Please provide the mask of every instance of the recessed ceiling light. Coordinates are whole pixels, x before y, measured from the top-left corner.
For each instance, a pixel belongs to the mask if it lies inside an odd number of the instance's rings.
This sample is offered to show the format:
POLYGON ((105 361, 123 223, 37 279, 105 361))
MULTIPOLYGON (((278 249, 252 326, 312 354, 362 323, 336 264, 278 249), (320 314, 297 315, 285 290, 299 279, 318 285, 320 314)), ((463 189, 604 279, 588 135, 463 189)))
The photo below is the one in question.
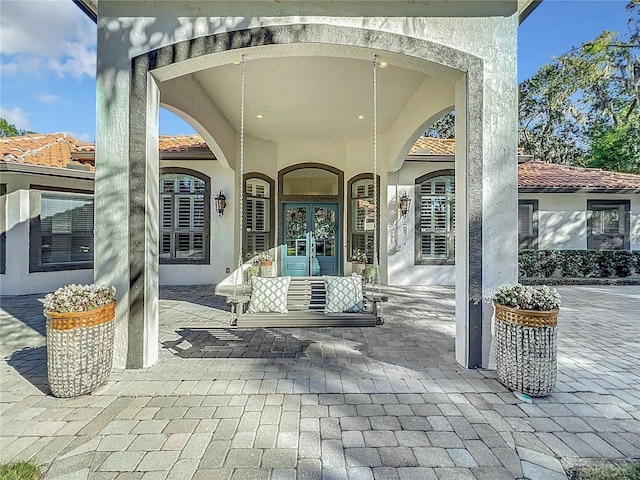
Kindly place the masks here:
POLYGON ((359 115, 358 118, 359 120, 363 120, 365 118, 364 115, 359 115))
POLYGON ((235 65, 239 65, 241 64, 241 60, 239 59, 237 59, 233 61, 234 66, 235 65))
POLYGON ((261 114, 257 114, 256 117, 258 119, 263 119, 263 115, 261 114))
POLYGON ((385 68, 389 65, 388 62, 384 61, 382 61, 379 63, 379 67, 381 68, 385 68))

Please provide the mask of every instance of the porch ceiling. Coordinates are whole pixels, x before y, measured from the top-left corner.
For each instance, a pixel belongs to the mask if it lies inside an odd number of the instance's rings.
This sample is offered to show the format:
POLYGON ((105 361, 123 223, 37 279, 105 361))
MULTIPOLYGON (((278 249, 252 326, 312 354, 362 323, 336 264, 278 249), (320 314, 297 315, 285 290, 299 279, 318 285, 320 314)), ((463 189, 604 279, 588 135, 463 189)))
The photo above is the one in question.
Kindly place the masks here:
MULTIPOLYGON (((329 142, 344 143, 371 136, 373 108, 372 103, 372 62, 363 60, 329 57, 279 57, 248 60, 245 66, 246 89, 245 104, 245 127, 248 135, 274 142, 329 142)), ((378 131, 385 131, 396 118, 426 77, 423 73, 393 66, 378 69, 378 131)), ((227 64, 191 74, 234 129, 240 124, 240 66, 227 64)))

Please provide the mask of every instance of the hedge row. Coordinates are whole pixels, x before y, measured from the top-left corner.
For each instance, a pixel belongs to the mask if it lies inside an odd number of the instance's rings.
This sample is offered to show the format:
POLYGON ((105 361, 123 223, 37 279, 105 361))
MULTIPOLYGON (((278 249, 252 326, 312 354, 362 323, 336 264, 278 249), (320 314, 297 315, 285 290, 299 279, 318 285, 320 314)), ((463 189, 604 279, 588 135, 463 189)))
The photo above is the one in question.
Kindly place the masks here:
POLYGON ((622 278, 636 276, 640 276, 640 251, 588 250, 520 250, 518 258, 519 268, 519 277, 524 278, 534 277, 539 278, 551 277, 560 278, 622 278))

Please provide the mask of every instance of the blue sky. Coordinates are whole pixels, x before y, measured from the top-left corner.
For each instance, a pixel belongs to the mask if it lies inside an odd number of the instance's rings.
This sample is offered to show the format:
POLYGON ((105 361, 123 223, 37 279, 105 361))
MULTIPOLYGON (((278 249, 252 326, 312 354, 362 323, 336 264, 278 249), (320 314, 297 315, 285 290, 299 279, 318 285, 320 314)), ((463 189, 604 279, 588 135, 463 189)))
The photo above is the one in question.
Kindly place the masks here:
MULTIPOLYGON (((65 131, 80 140, 93 141, 95 137, 95 51, 96 26, 69 0, 0 0, 0 116, 22 129, 45 133, 65 131)), ((518 43, 518 74, 520 82, 535 73, 539 67, 573 47, 593 39, 604 29, 626 33, 628 15, 625 9, 626 0, 545 0, 520 27, 518 43)), ((179 134, 194 132, 189 126, 173 114, 162 110, 160 132, 166 134, 179 134)))

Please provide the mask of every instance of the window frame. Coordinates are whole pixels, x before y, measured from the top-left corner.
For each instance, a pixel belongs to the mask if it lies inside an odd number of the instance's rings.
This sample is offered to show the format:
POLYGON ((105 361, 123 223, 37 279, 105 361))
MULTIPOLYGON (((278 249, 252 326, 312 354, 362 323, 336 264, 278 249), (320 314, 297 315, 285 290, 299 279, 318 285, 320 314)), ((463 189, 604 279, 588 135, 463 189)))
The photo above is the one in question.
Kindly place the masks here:
MULTIPOLYGON (((347 185, 348 196, 347 203, 347 259, 350 260, 353 253, 353 235, 360 232, 354 232, 353 224, 355 213, 352 207, 353 200, 357 199, 359 197, 353 197, 352 189, 355 183, 362 180, 373 181, 373 172, 363 173, 354 176, 348 180, 347 185)), ((381 196, 380 185, 380 175, 376 175, 376 179, 377 187, 376 212, 378 230, 377 239, 377 246, 378 256, 380 256, 380 200, 381 196)), ((373 251, 369 252, 365 251, 367 254, 367 264, 373 264, 373 251)), ((367 232, 365 230, 365 245, 367 232)), ((373 230, 371 234, 373 237, 373 230)))
MULTIPOLYGON (((618 199, 606 200, 608 199, 588 199, 586 212, 587 214, 587 244, 586 246, 587 250, 609 250, 630 251, 630 200, 618 199), (595 235, 592 233, 593 229, 593 212, 607 210, 601 207, 612 207, 617 206, 618 211, 622 213, 623 219, 624 233, 595 235), (599 248, 595 248, 596 237, 619 237, 622 236, 622 245, 618 248, 603 248, 600 244, 599 248)), ((604 239, 603 244, 606 244, 606 239, 604 239)))
POLYGON ((539 246, 539 201, 536 199, 518 199, 518 249, 529 249, 538 250, 539 246), (520 223, 519 220, 520 207, 525 205, 531 206, 531 215, 530 222, 532 231, 531 235, 522 235, 519 228, 520 223))
MULTIPOLYGON (((180 167, 162 167, 159 172, 158 201, 158 263, 161 265, 210 265, 211 214, 211 178, 207 175, 201 172, 191 169, 180 167), (162 176, 171 174, 186 175, 196 178, 204 182, 205 186, 204 201, 203 244, 203 258, 175 258, 175 244, 174 251, 170 252, 171 258, 160 257, 160 247, 161 237, 164 231, 162 227, 162 209, 161 200, 162 196, 167 194, 162 191, 162 176)), ((175 199, 178 194, 185 195, 184 193, 176 192, 172 192, 172 209, 174 213, 176 206, 175 199)), ((172 223, 171 234, 175 235, 176 229, 172 223)))
POLYGON ((422 242, 421 221, 421 184, 436 177, 451 177, 455 183, 455 169, 442 169, 421 176, 415 179, 414 192, 414 211, 415 215, 414 230, 414 264, 417 265, 437 266, 442 265, 455 265, 455 190, 453 194, 444 194, 451 199, 447 198, 447 202, 453 205, 453 217, 447 220, 450 234, 449 243, 450 243, 449 254, 446 258, 422 258, 421 246, 422 242))
MULTIPOLYGON (((246 203, 249 198, 267 198, 269 202, 269 229, 267 237, 268 245, 267 251, 275 246, 275 180, 267 175, 257 172, 250 172, 243 175, 243 188, 245 199, 244 212, 246 216, 248 210, 246 203), (257 197, 249 196, 247 192, 247 186, 248 180, 257 179, 267 182, 270 190, 269 197, 257 197)), ((245 222, 245 225, 242 229, 243 233, 243 259, 247 260, 247 255, 254 252, 249 252, 248 247, 249 232, 247 231, 245 222)))
POLYGON ((42 194, 77 196, 91 196, 94 209, 94 221, 91 232, 92 236, 92 249, 94 248, 95 240, 94 236, 95 224, 95 199, 94 192, 89 190, 71 189, 67 189, 51 187, 43 187, 31 185, 29 192, 30 215, 29 226, 29 273, 64 271, 94 269, 94 252, 93 252, 91 261, 86 261, 62 263, 42 263, 42 222, 41 218, 42 204, 42 194))

